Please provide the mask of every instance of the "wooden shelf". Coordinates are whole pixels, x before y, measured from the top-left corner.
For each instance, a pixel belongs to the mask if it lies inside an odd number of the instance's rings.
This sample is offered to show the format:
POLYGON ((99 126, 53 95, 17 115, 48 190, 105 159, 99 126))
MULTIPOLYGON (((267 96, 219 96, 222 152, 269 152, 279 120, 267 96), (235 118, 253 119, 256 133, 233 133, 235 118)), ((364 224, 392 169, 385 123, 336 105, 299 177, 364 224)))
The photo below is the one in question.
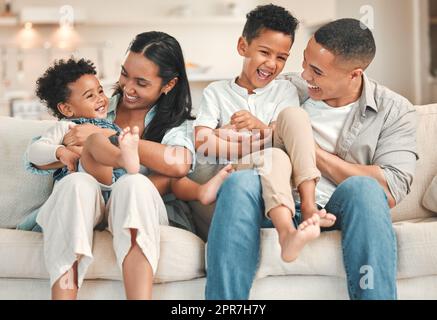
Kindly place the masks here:
MULTIPOLYGON (((139 19, 119 21, 99 20, 95 19, 91 20, 82 21, 75 26, 78 27, 106 27, 129 26, 153 26, 157 25, 168 26, 199 26, 210 25, 227 26, 225 25, 243 26, 246 21, 244 17, 222 16, 212 16, 190 17, 175 17, 171 16, 167 17, 163 16, 154 17, 139 19)), ((9 27, 20 26, 17 17, 0 17, 0 27, 9 27)), ((48 24, 34 23, 34 27, 43 26, 57 26, 57 24, 48 24)))
POLYGON ((222 16, 211 16, 191 17, 187 17, 161 16, 159 17, 154 17, 146 18, 139 20, 121 21, 117 22, 111 21, 101 21, 97 20, 85 22, 83 25, 88 26, 120 26, 143 25, 178 25, 182 26, 201 25, 244 25, 245 21, 246 21, 244 17, 222 16))

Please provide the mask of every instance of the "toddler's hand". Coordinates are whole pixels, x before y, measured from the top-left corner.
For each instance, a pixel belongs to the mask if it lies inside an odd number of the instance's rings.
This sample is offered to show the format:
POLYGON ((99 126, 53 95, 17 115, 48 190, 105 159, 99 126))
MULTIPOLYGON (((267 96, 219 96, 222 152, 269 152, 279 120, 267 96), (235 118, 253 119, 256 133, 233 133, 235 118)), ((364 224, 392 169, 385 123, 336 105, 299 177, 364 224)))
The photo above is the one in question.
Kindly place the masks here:
POLYGON ((59 160, 62 163, 66 166, 69 172, 76 172, 77 170, 77 162, 80 158, 80 155, 72 151, 71 151, 64 147, 59 147, 56 152, 56 156, 59 160))

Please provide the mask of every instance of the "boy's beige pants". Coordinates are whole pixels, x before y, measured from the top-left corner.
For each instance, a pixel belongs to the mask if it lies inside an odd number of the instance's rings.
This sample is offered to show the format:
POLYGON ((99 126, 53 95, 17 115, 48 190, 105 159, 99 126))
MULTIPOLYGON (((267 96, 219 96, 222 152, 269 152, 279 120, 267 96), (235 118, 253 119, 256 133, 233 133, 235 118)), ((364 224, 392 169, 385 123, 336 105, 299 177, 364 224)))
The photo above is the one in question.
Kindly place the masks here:
POLYGON ((160 225, 168 225, 168 221, 166 209, 160 194, 149 179, 141 174, 131 175, 125 175, 113 184, 110 198, 106 206, 103 199, 100 185, 95 178, 88 174, 79 172, 70 174, 58 182, 49 198, 41 208, 36 220, 43 230, 45 263, 50 276, 50 282, 51 286, 73 266, 74 262, 78 260, 78 287, 82 285, 87 270, 93 259, 93 241, 94 227, 106 218, 108 223, 108 230, 113 234, 113 247, 118 264, 121 269, 124 260, 131 247, 131 236, 130 229, 138 229, 136 241, 153 269, 153 273, 156 273, 160 250, 160 225))
POLYGON ((279 206, 285 206, 290 209, 294 216, 295 210, 295 203, 292 194, 292 187, 298 187, 302 182, 310 180, 319 180, 321 175, 316 166, 315 145, 311 124, 309 117, 305 111, 298 107, 290 107, 283 110, 278 116, 274 133, 273 144, 273 148, 265 149, 261 151, 250 154, 240 159, 236 167, 237 170, 251 169, 256 169, 261 176, 262 192, 265 205, 265 213, 267 218, 269 218, 268 213, 273 209, 279 206))

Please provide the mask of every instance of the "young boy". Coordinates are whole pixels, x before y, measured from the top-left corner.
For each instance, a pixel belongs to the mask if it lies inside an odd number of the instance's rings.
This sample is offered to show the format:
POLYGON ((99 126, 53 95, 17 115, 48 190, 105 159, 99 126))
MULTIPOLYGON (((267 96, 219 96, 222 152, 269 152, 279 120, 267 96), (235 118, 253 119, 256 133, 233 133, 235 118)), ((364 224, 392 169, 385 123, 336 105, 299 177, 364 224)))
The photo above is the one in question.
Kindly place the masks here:
POLYGON ((70 59, 58 61, 46 71, 44 75, 38 79, 36 93, 39 98, 46 103, 49 110, 60 120, 39 139, 30 146, 28 156, 31 163, 42 169, 46 166, 59 161, 65 166, 54 172, 54 180, 58 181, 64 177, 70 172, 78 170, 87 172, 93 176, 103 185, 109 186, 125 173, 133 174, 138 173, 140 168, 138 151, 139 133, 138 127, 121 129, 110 121, 106 120, 108 108, 108 100, 97 78, 94 64, 90 61, 70 59), (108 139, 98 134, 91 135, 87 140, 80 155, 66 148, 62 143, 64 136, 73 125, 89 123, 118 132, 108 139))
MULTIPOLYGON (((319 236, 321 226, 327 227, 333 225, 335 217, 323 211, 319 211, 315 203, 315 186, 320 177, 315 160, 315 146, 310 122, 307 115, 298 108, 287 108, 295 110, 292 121, 282 121, 276 128, 276 120, 281 111, 288 107, 299 107, 297 89, 288 81, 275 79, 282 71, 289 56, 298 22, 290 13, 283 8, 271 4, 258 7, 247 15, 247 21, 238 43, 238 52, 244 59, 242 72, 235 80, 214 82, 205 89, 199 113, 194 123, 198 156, 204 155, 210 158, 232 160, 239 159, 235 169, 256 168, 261 176, 266 216, 271 219, 278 232, 283 261, 294 261, 305 244, 319 236), (298 190, 301 199, 300 210, 304 221, 297 229, 291 222, 295 212, 295 205, 290 184, 291 180, 298 190), (266 146, 274 136, 274 148, 252 153, 266 146), (234 129, 230 140, 228 133, 234 129), (237 134, 238 142, 234 139, 237 134)), ((196 184, 188 179, 173 181, 173 189, 196 190, 196 184)))

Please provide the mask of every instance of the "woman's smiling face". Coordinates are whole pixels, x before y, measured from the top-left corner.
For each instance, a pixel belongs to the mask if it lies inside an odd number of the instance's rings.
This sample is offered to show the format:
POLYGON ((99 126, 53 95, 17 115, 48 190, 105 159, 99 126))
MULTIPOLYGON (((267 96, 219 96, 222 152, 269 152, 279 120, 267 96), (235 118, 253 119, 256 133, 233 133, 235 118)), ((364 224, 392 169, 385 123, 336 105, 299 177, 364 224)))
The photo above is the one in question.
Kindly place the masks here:
POLYGON ((157 101, 163 92, 162 87, 163 87, 162 78, 159 77, 159 67, 153 62, 140 53, 128 52, 121 67, 121 72, 119 82, 123 94, 122 101, 125 107, 129 109, 147 109, 152 107, 157 101))

